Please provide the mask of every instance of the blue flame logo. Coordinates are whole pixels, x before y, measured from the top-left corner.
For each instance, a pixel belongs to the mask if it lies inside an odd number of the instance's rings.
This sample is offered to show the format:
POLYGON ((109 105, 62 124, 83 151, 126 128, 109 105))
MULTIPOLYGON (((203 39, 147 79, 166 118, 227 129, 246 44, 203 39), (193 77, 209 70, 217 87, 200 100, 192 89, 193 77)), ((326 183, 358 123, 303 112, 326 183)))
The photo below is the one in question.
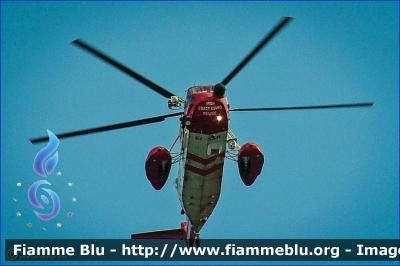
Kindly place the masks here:
MULTIPOLYGON (((50 196, 53 202, 53 209, 51 213, 47 214, 43 214, 36 211, 34 211, 38 218, 47 221, 57 216, 60 210, 60 201, 58 196, 54 191, 50 189, 42 188, 42 190, 46 191, 50 196)), ((37 208, 44 209, 44 208, 39 202, 36 197, 36 194, 39 186, 43 184, 51 185, 52 184, 45 180, 40 180, 32 184, 28 191, 28 198, 30 202, 33 206, 37 208)), ((50 203, 49 202, 48 198, 44 195, 41 196, 42 201, 46 204, 50 203)))
POLYGON ((57 148, 59 144, 59 141, 55 134, 54 135, 51 131, 47 130, 47 132, 49 136, 49 142, 47 146, 41 150, 39 151, 34 160, 33 167, 36 173, 44 177, 51 174, 58 162, 58 151, 50 158, 49 158, 45 164, 45 166, 46 174, 43 168, 43 164, 46 158, 54 152, 57 148))
MULTIPOLYGON (((47 161, 43 167, 46 158, 52 154, 57 148, 59 144, 59 141, 55 134, 48 130, 47 131, 49 138, 49 142, 47 146, 38 152, 34 160, 33 167, 36 173, 44 177, 51 174, 58 162, 58 151, 50 158, 47 161)), ((50 195, 53 203, 53 210, 48 214, 44 214, 34 211, 38 218, 47 221, 57 216, 60 210, 60 201, 58 196, 52 189, 41 188, 50 195)), ((31 204, 35 207, 41 209, 45 209, 39 202, 36 196, 38 187, 43 184, 50 185, 52 184, 45 180, 39 180, 31 185, 31 186, 28 190, 28 198, 31 204)), ((45 204, 49 204, 49 199, 45 195, 41 195, 41 199, 45 204)))

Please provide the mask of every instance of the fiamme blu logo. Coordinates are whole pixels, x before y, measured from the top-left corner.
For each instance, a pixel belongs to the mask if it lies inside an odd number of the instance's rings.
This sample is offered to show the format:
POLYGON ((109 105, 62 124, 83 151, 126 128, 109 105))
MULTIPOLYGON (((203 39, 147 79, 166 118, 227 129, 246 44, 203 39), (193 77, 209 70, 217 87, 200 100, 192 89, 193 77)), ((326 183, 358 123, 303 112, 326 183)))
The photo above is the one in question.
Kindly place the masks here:
MULTIPOLYGON (((39 151, 36 156, 34 160, 33 167, 35 172, 42 177, 48 178, 55 168, 58 162, 58 151, 55 151, 59 145, 59 140, 56 135, 49 130, 47 130, 49 141, 46 147, 39 151)), ((34 210, 34 212, 39 219, 47 221, 57 216, 60 210, 60 201, 58 196, 53 190, 46 188, 40 188, 44 191, 49 195, 52 200, 53 204, 53 208, 50 214, 45 214, 41 213, 38 211, 34 210)), ((43 179, 37 181, 32 184, 28 190, 28 198, 31 204, 38 209, 44 209, 43 205, 39 202, 36 195, 38 190, 41 185, 52 185, 49 181, 43 179)), ((47 196, 41 194, 41 199, 45 204, 49 204, 49 200, 47 196)))

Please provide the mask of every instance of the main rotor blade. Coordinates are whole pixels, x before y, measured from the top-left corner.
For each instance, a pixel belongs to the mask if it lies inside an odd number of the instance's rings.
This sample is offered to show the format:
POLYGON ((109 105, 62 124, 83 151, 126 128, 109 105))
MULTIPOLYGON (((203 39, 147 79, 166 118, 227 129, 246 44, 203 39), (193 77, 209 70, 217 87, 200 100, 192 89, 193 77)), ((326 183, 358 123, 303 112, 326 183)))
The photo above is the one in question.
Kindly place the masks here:
POLYGON ((314 109, 320 109, 341 108, 362 107, 369 107, 373 106, 373 102, 366 102, 364 103, 352 103, 340 104, 322 105, 302 106, 282 107, 277 107, 257 108, 242 108, 230 109, 229 111, 233 112, 234 111, 268 111, 289 110, 293 110, 314 109))
MULTIPOLYGON (((115 124, 104 126, 81 130, 73 131, 65 133, 57 134, 56 135, 58 139, 73 137, 83 135, 113 130, 137 126, 154 123, 161 122, 165 120, 165 118, 181 115, 183 113, 175 113, 143 119, 126 122, 115 124)), ((41 137, 30 139, 30 143, 34 144, 42 142, 45 142, 49 140, 48 136, 41 137)))
MULTIPOLYGON (((110 64, 123 72, 133 78, 140 82, 161 95, 169 99, 176 94, 172 93, 158 85, 122 64, 118 62, 114 59, 80 39, 75 40, 71 43, 77 45, 80 47, 94 55, 110 64)), ((179 98, 182 102, 184 101, 180 98, 179 98)))
POLYGON ((235 77, 236 74, 257 54, 274 36, 282 29, 284 25, 292 19, 292 17, 284 17, 275 27, 271 32, 267 34, 263 40, 242 60, 236 67, 221 83, 225 85, 227 85, 230 80, 235 77))

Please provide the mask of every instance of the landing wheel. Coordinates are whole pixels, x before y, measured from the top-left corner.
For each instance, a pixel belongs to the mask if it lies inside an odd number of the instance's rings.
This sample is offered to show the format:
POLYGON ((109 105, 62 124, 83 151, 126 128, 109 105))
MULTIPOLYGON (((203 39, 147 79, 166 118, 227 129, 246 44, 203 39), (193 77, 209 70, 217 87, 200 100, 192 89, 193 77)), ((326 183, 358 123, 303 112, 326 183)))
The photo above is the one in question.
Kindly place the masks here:
POLYGON ((194 237, 194 242, 196 243, 194 243, 196 247, 200 247, 200 233, 196 233, 194 237))
POLYGON ((193 247, 194 245, 195 240, 192 238, 190 239, 189 239, 187 243, 188 247, 193 247))
POLYGON ((188 241, 187 243, 189 247, 200 247, 200 235, 199 233, 195 233, 188 241))

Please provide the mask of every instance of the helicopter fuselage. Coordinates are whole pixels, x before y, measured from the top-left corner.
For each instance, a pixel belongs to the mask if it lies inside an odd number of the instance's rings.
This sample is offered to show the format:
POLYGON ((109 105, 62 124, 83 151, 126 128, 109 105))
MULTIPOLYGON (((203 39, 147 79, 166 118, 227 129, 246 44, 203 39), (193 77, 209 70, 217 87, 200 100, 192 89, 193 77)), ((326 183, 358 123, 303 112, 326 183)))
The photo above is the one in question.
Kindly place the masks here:
MULTIPOLYGON (((178 194, 182 209, 186 213, 189 223, 193 232, 198 233, 211 215, 220 197, 227 137, 228 129, 229 112, 228 105, 225 95, 217 96, 213 91, 212 85, 190 87, 188 90, 185 111, 182 120, 180 132, 181 142, 181 155, 178 176, 175 181, 175 186, 178 190, 178 194)), ((186 231, 190 233, 191 229, 186 231)))

